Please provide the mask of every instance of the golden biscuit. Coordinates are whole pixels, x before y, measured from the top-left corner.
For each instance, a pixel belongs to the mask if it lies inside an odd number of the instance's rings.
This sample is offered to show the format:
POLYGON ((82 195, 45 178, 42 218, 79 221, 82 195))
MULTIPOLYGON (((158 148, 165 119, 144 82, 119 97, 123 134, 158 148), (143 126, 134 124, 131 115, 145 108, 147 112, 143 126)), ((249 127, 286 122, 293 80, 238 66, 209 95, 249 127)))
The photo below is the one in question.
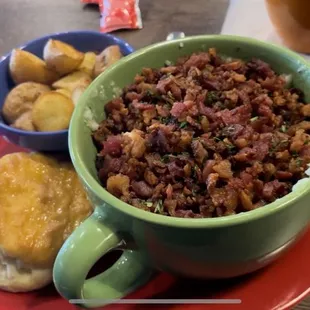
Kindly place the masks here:
MULTIPOLYGON (((79 224, 92 213, 92 207, 72 165, 68 163, 60 163, 53 159, 39 154, 31 153, 16 153, 3 156, 0 161, 0 248, 4 256, 0 258, 0 287, 13 291, 26 291, 47 285, 42 279, 42 275, 52 268, 56 256, 60 248, 66 239, 79 224), (38 283, 28 283, 30 279, 24 280, 24 284, 9 282, 3 278, 6 274, 1 271, 1 265, 8 265, 8 261, 4 262, 5 258, 11 263, 14 258, 25 270, 30 269, 33 277, 37 271, 38 283)), ((48 284, 52 278, 44 277, 48 279, 48 284)))

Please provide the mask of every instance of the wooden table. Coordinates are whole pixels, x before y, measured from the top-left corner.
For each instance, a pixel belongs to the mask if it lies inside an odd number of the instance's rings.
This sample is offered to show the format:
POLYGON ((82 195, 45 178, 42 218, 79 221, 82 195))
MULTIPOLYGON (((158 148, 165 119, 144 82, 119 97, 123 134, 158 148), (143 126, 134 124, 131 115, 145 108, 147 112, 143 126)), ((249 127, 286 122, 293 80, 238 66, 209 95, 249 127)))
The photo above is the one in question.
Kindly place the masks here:
MULTIPOLYGON (((97 5, 82 6, 77 0, 0 0, 0 27, 1 31, 0 42, 0 55, 4 55, 13 48, 27 41, 49 33, 84 29, 99 30, 99 13, 97 5)), ((137 49, 152 43, 164 40, 169 32, 174 31, 184 31, 186 35, 219 33, 227 10, 229 0, 140 0, 140 7, 142 12, 144 29, 137 31, 120 31, 115 33, 126 40, 137 49)), ((303 310, 310 309, 310 297, 295 308, 295 310, 303 310)))
MULTIPOLYGON (((1 31, 0 40, 0 55, 7 53, 13 48, 27 41, 49 33, 82 29, 99 30, 99 11, 96 5, 83 6, 76 0, 0 0, 0 27, 1 31)), ((158 0, 154 1, 150 0, 140 0, 140 7, 142 12, 144 29, 136 31, 121 31, 116 34, 125 39, 136 48, 139 48, 165 39, 168 32, 182 30, 188 35, 196 34, 217 33, 220 31, 225 15, 229 0, 158 0)))

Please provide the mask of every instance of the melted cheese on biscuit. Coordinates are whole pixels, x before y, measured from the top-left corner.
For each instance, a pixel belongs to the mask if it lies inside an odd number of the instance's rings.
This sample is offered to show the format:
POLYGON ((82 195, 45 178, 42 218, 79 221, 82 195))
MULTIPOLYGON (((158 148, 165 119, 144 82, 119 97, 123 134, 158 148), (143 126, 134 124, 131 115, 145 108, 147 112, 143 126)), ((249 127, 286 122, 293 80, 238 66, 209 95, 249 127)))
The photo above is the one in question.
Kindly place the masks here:
POLYGON ((92 209, 85 192, 72 165, 61 163, 39 154, 15 153, 4 156, 0 160, 0 247, 7 255, 21 260, 26 264, 42 267, 52 267, 56 255, 65 240, 76 227, 91 213, 92 209))

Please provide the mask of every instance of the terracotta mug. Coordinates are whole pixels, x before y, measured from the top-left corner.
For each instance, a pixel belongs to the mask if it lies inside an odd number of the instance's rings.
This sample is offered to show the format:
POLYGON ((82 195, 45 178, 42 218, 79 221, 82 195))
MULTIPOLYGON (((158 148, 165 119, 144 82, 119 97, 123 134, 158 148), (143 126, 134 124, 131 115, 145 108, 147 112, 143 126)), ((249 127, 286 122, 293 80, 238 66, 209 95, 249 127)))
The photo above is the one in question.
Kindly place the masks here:
POLYGON ((298 52, 305 53, 310 53, 310 20, 309 16, 310 10, 310 1, 304 0, 266 0, 266 5, 269 16, 274 26, 277 33, 281 38, 286 46, 298 52))

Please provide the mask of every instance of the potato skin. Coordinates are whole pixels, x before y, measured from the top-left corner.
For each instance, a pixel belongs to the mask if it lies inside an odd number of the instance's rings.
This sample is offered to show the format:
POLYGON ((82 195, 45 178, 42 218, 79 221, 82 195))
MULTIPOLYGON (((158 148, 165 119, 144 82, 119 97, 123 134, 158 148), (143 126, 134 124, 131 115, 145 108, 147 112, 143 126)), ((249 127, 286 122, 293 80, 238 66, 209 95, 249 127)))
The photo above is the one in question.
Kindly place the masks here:
POLYGON ((123 56, 118 45, 111 45, 105 49, 98 55, 96 57, 95 65, 93 71, 93 77, 95 78, 105 71, 105 69, 113 64, 123 57, 123 56))
POLYGON ((71 98, 72 94, 71 91, 70 91, 66 89, 58 88, 60 89, 56 89, 56 92, 58 92, 68 97, 69 98, 71 98))
POLYGON ((47 67, 58 73, 62 76, 70 73, 77 69, 82 62, 84 58, 84 53, 77 50, 72 46, 66 43, 56 40, 50 39, 46 44, 43 50, 43 57, 47 65, 47 67))
POLYGON ((38 131, 57 131, 61 130, 68 129, 70 122, 71 117, 74 109, 74 105, 71 99, 64 95, 58 92, 54 91, 50 91, 42 95, 38 98, 34 104, 32 112, 32 117, 33 123, 35 127, 38 131))
POLYGON ((39 96, 51 90, 49 86, 33 82, 25 82, 14 87, 8 94, 5 100, 2 111, 3 116, 6 122, 10 124, 15 122, 24 113, 32 110, 34 102, 36 101, 39 96))
POLYGON ((59 75, 55 72, 47 68, 46 64, 43 60, 31 53, 23 50, 18 49, 14 49, 11 54, 10 58, 9 67, 10 74, 15 84, 20 84, 26 82, 35 82, 49 85, 59 78, 59 75))

